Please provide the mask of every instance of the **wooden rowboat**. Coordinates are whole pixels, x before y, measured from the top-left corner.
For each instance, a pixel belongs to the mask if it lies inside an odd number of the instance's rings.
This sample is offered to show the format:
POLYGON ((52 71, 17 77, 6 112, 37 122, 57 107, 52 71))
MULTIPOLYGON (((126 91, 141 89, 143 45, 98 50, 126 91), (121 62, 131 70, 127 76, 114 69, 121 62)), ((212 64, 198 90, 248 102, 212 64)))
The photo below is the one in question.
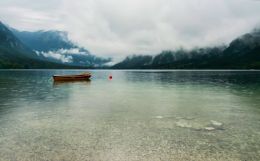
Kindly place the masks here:
POLYGON ((81 73, 83 74, 73 75, 54 75, 53 78, 54 81, 79 81, 90 80, 91 74, 89 73, 81 73))

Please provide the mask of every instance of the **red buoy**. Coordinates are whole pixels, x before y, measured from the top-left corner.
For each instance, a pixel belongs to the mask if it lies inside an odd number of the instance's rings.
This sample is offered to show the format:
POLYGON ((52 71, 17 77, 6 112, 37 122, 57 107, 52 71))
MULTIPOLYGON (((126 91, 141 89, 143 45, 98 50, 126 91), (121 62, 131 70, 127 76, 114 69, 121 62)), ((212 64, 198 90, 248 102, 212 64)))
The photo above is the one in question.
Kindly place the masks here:
POLYGON ((112 75, 111 76, 110 74, 109 79, 112 80, 112 75))

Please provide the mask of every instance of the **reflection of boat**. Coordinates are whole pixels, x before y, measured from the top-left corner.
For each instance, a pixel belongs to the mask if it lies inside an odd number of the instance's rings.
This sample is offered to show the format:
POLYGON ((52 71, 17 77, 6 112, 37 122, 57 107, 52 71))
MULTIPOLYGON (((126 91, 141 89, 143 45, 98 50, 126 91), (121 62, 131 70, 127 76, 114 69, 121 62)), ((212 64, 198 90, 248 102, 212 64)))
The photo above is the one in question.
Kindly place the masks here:
POLYGON ((78 83, 82 85, 89 85, 91 83, 90 79, 88 80, 83 80, 69 81, 54 81, 53 84, 54 88, 56 86, 69 84, 78 83))
POLYGON ((83 81, 90 80, 91 74, 89 73, 81 73, 83 74, 73 75, 54 75, 53 78, 54 81, 83 81))

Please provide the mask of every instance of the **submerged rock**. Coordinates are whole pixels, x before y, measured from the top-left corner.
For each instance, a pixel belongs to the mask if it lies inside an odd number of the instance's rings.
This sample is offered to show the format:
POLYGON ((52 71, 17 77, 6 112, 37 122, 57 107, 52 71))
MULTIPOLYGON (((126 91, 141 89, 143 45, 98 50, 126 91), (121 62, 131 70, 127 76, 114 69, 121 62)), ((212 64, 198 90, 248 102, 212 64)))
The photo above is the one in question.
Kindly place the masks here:
POLYGON ((215 126, 219 127, 223 125, 223 123, 216 121, 212 120, 210 121, 213 126, 215 126))
POLYGON ((205 127, 205 130, 212 131, 216 129, 213 127, 205 127))
POLYGON ((157 116, 154 118, 161 119, 164 117, 162 116, 157 116))
POLYGON ((207 120, 206 122, 204 122, 197 120, 193 120, 196 118, 191 118, 187 119, 186 117, 183 117, 180 119, 175 123, 177 127, 187 128, 198 131, 209 131, 220 130, 224 130, 223 125, 223 123, 214 120, 210 120, 210 124, 207 124, 207 120))
POLYGON ((177 127, 188 128, 194 130, 202 130, 203 128, 203 124, 199 123, 201 122, 195 121, 192 119, 189 120, 185 119, 181 119, 177 121, 176 124, 177 127))
POLYGON ((224 130, 223 125, 223 123, 217 121, 211 120, 210 122, 212 123, 210 124, 206 127, 204 129, 209 131, 216 130, 224 130))
POLYGON ((194 120, 196 118, 194 117, 186 117, 183 119, 190 120, 194 120))
POLYGON ((176 125, 179 127, 187 128, 191 128, 193 126, 191 125, 186 122, 179 121, 175 123, 177 124, 176 125))

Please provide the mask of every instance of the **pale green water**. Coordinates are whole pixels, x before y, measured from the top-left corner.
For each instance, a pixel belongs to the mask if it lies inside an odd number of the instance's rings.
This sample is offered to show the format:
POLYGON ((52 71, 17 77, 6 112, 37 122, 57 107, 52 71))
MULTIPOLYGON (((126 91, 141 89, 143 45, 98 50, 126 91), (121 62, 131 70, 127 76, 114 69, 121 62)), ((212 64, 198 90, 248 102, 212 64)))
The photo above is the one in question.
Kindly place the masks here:
POLYGON ((140 160, 155 161, 160 160, 164 161, 177 160, 220 160, 241 160, 256 161, 260 160, 260 72, 256 71, 92 71, 93 77, 92 82, 84 82, 53 84, 51 77, 54 74, 64 74, 79 73, 83 71, 49 70, 37 70, 33 71, 0 71, 0 161, 28 161, 32 160, 39 161, 56 161, 60 160, 69 161, 81 161, 85 160, 94 161, 125 161, 140 160), (107 78, 110 73, 114 79, 110 82, 107 78))

